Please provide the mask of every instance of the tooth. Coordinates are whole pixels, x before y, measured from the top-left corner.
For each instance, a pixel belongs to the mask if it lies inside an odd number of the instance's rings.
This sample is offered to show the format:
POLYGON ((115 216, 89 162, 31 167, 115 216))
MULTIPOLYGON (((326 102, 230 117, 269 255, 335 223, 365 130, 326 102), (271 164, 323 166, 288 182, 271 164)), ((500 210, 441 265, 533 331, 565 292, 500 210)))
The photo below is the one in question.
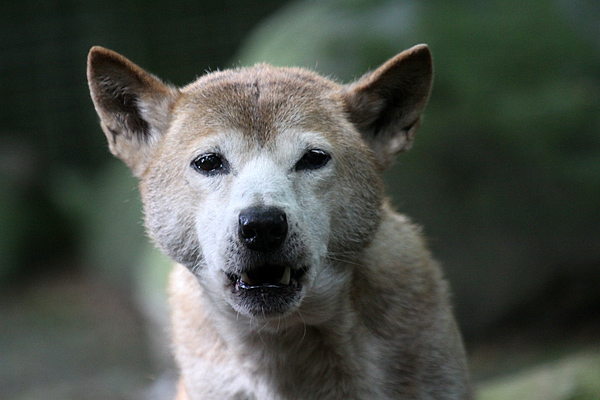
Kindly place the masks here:
POLYGON ((241 281, 247 284, 252 284, 253 282, 254 281, 250 278, 249 277, 247 273, 242 273, 240 279, 241 277, 241 281))
POLYGON ((284 285, 288 285, 290 284, 291 276, 291 269, 288 265, 288 267, 286 267, 283 275, 280 281, 279 280, 279 284, 284 285))

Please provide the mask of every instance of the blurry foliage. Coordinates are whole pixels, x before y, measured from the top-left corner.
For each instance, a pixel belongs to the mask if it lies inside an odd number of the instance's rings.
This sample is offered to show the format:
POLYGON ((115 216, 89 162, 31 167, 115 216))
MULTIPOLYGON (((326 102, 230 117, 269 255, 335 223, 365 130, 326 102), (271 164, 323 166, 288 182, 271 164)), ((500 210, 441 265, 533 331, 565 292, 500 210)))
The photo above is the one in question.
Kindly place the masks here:
MULTIPOLYGON (((585 35, 591 31, 579 28, 579 24, 600 19, 598 14, 582 15, 581 7, 599 11, 588 2, 512 2, 356 0, 350 1, 305 1, 293 3, 258 29, 241 50, 240 57, 244 64, 265 61, 280 65, 303 65, 348 81, 373 68, 401 50, 421 42, 428 43, 433 53, 435 68, 434 90, 412 152, 400 156, 388 176, 389 191, 398 207, 424 225, 434 251, 443 262, 453 286, 460 321, 469 333, 533 302, 536 296, 546 295, 545 287, 558 279, 600 282, 600 55, 596 37, 585 35)), ((600 306, 597 290, 590 305, 587 293, 564 293, 565 299, 554 299, 555 303, 563 301, 578 307, 600 306)))
POLYGON ((518 399, 543 400, 597 400, 600 395, 600 382, 597 377, 600 370, 600 353, 599 349, 592 348, 585 352, 572 354, 557 361, 547 363, 513 374, 480 384, 476 395, 478 400, 495 400, 518 399))

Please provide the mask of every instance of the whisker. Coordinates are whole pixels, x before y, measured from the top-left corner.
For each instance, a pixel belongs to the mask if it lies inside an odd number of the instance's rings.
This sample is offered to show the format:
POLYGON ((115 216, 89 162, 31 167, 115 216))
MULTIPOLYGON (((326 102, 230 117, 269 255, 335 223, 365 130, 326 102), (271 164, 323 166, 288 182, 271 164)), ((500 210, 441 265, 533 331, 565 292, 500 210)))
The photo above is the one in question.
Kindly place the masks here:
POLYGON ((302 314, 300 310, 296 310, 295 313, 297 313, 300 318, 302 321, 302 325, 303 331, 302 336, 298 342, 297 345, 298 346, 303 342, 307 334, 307 325, 305 319, 302 314))
POLYGON ((337 255, 329 254, 325 257, 329 260, 341 262, 356 266, 363 266, 359 263, 358 263, 352 259, 349 258, 351 256, 347 256, 348 258, 343 258, 343 255, 337 255))

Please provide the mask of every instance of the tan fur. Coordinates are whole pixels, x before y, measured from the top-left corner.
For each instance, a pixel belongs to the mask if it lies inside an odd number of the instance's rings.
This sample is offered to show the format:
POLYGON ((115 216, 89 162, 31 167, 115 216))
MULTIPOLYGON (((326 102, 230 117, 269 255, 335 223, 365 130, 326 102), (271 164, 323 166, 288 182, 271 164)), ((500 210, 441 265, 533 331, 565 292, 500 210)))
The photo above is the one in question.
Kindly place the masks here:
POLYGON ((463 345, 449 305, 447 285, 438 266, 427 249, 419 229, 405 217, 392 211, 384 197, 381 173, 397 153, 410 148, 432 85, 431 55, 425 45, 405 51, 351 85, 342 86, 307 70, 263 65, 208 74, 182 89, 170 87, 113 51, 95 47, 89 52, 88 75, 92 97, 112 152, 126 162, 140 180, 148 232, 157 245, 177 262, 169 285, 174 349, 181 373, 177 399, 283 400, 288 399, 471 399, 463 345), (286 213, 290 231, 279 249, 267 252, 249 250, 238 232, 238 214, 247 206, 276 207, 286 213), (293 271, 291 284, 274 284, 266 277, 262 287, 243 275, 259 268, 293 271), (217 154, 224 162, 214 174, 195 170, 190 165, 205 154, 217 154), (299 169, 300 161, 312 148, 330 154, 330 161, 306 170, 299 169))

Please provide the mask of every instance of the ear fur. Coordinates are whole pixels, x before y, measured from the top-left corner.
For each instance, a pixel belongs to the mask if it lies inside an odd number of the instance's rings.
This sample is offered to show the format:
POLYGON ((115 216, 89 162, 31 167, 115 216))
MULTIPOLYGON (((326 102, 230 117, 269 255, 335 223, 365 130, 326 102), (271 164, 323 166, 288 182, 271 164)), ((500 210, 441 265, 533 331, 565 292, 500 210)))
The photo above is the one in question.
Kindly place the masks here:
POLYGON ((96 46, 91 49, 88 56, 87 76, 92 99, 101 121, 101 126, 107 138, 112 153, 123 160, 132 170, 137 177, 141 175, 157 142, 168 128, 171 119, 170 108, 177 98, 178 92, 124 57, 110 50, 96 46))
POLYGON ((421 118, 421 114, 427 102, 431 88, 433 73, 431 53, 426 45, 417 45, 399 54, 385 63, 374 71, 364 76, 354 83, 345 87, 344 100, 349 117, 373 151, 382 169, 386 168, 397 153, 410 149, 421 118))

